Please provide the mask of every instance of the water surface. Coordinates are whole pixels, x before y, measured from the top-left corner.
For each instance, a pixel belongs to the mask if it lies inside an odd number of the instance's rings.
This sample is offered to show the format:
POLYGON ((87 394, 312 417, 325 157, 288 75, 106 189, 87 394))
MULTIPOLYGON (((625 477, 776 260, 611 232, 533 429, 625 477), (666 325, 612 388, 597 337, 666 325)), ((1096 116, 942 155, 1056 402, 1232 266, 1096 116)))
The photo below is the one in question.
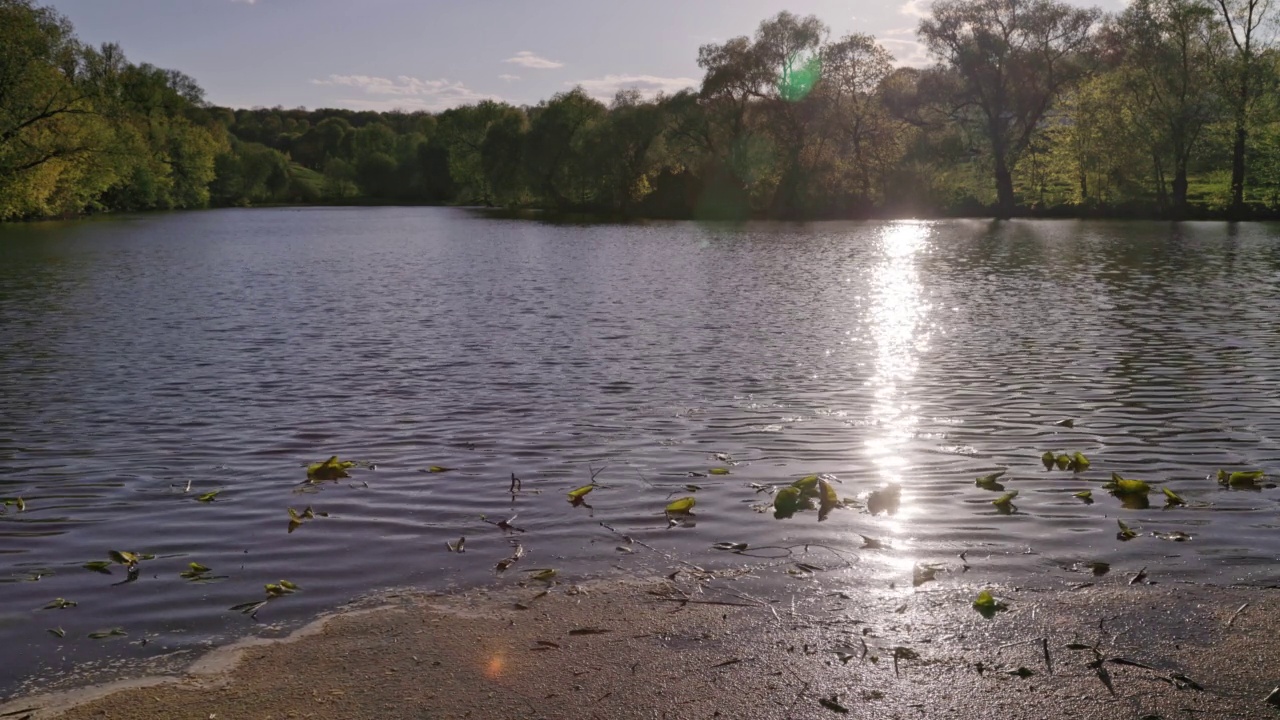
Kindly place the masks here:
MULTIPOLYGON (((528 554, 496 581, 520 582, 525 568, 555 567, 564 582, 615 572, 667 571, 675 558, 717 568, 749 561, 709 549, 718 540, 784 546, 814 541, 857 557, 855 570, 834 582, 870 592, 907 592, 914 563, 944 563, 938 583, 1085 581, 1082 562, 1108 562, 1117 573, 1146 567, 1160 581, 1274 584, 1280 491, 1225 490, 1209 477, 1217 468, 1280 470, 1280 232, 1268 225, 1054 222, 931 222, 702 225, 687 223, 579 226, 492 219, 457 209, 364 208, 217 211, 0 228, 0 497, 25 499, 0 520, 0 693, 91 660, 120 662, 294 622, 382 587, 486 584, 517 540, 528 554), (771 498, 751 485, 783 485, 811 473, 828 473, 842 496, 857 499, 888 483, 902 484, 901 508, 891 516, 841 508, 820 524, 812 511, 781 522, 762 510, 771 498), (1127 509, 1099 487, 1113 471, 1168 485, 1189 502, 1186 508, 1127 509), (377 465, 302 493, 306 465, 334 454, 377 465), (115 549, 154 554, 134 582, 81 568, 115 549), (973 478, 1004 467, 1019 496, 1011 515, 1000 514, 973 478), (227 608, 263 596, 263 585, 284 578, 303 588, 259 612, 258 623, 227 608), (1084 474, 1043 469, 1043 451, 1083 451, 1094 465, 1084 474), (661 508, 692 491, 697 522, 669 528, 661 508), (587 507, 572 507, 564 496, 603 467, 587 507), (211 567, 219 582, 193 583, 178 576, 193 561, 211 567), (328 512, 288 534, 287 507, 328 512), (1117 517, 1143 534, 1129 543, 1116 540, 1117 517), (95 641, 87 633, 119 626, 127 637, 95 641), (514 534, 485 523, 518 513, 514 534), (38 610, 58 596, 79 603, 74 609, 38 610), (883 540, 891 550, 862 550, 863 535, 883 540), (1193 539, 1174 543, 1150 535, 1176 531, 1193 539), (524 494, 507 493, 512 472, 523 480, 524 494), (1085 487, 1095 491, 1091 506, 1072 496, 1085 487), (444 545, 466 535, 461 556, 444 545)), ((833 566, 836 558, 815 551, 806 560, 833 566)))

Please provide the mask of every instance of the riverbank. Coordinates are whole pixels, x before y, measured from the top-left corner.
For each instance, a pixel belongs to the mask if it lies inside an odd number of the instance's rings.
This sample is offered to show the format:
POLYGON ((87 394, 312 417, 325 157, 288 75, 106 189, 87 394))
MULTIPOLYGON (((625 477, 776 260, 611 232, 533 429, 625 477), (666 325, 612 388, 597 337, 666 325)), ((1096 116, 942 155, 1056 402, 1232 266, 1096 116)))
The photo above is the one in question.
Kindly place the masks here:
POLYGON ((683 570, 666 579, 523 587, 447 595, 399 594, 384 597, 378 607, 327 617, 280 641, 253 640, 212 653, 179 675, 149 678, 67 694, 20 699, 0 708, 4 717, 129 720, 147 718, 596 718, 873 718, 1270 718, 1280 714, 1265 699, 1280 680, 1274 622, 1280 599, 1275 590, 1131 584, 1125 576, 1074 589, 994 588, 1008 608, 986 619, 970 604, 977 588, 932 582, 912 590, 832 589, 801 580, 784 592, 748 577, 683 570))

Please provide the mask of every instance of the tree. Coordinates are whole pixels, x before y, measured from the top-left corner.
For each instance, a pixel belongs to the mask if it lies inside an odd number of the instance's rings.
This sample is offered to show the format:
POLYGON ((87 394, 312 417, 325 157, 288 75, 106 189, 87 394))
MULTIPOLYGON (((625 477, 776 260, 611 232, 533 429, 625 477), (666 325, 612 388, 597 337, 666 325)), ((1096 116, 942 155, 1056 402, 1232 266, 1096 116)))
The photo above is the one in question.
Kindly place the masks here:
POLYGON ((1227 96, 1230 100, 1233 128, 1231 183, 1231 207, 1238 212, 1245 207, 1246 159, 1250 116, 1264 84, 1275 71, 1274 65, 1263 62, 1271 37, 1263 35, 1262 28, 1270 18, 1271 0, 1209 0, 1216 6, 1234 49, 1233 62, 1224 63, 1227 96))
POLYGON ((1117 19, 1115 27, 1107 34, 1111 54, 1121 59, 1118 71, 1133 111, 1132 120, 1146 129, 1159 202, 1168 206, 1175 216, 1184 216, 1187 210, 1188 172, 1192 157, 1205 140, 1206 130, 1220 116, 1221 104, 1216 89, 1217 65, 1225 51, 1225 38, 1220 25, 1209 7, 1194 0, 1135 0, 1117 19), (1171 193, 1166 191, 1166 177, 1172 165, 1171 193))
POLYGON ((534 189, 552 206, 560 208, 585 205, 590 199, 595 186, 587 171, 589 160, 587 149, 588 128, 606 114, 606 106, 591 97, 579 86, 570 91, 559 93, 537 107, 531 115, 531 126, 527 138, 525 156, 525 171, 534 189))
POLYGON ((931 16, 922 20, 917 31, 931 54, 957 73, 964 83, 959 94, 951 100, 954 106, 975 108, 989 144, 997 193, 997 212, 1000 217, 1010 217, 1015 208, 1012 171, 1056 99, 1085 73, 1081 55, 1088 46, 1092 28, 1099 15, 1099 10, 1075 8, 1057 0, 940 0, 933 5, 931 16))

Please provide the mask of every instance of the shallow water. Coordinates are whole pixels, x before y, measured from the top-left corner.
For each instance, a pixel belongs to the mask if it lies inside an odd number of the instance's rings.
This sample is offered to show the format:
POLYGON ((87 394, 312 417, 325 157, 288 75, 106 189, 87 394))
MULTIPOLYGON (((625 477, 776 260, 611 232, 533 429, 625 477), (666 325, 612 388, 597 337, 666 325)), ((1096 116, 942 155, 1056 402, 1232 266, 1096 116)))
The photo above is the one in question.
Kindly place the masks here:
MULTIPOLYGON (((969 563, 970 572, 939 575, 940 582, 1073 577, 1076 563, 1100 561, 1172 581, 1275 583, 1280 490, 1226 490, 1209 477, 1217 468, 1280 470, 1280 227, 1264 225, 973 221, 721 226, 678 223, 574 226, 486 218, 463 210, 376 208, 216 211, 0 228, 0 496, 25 499, 0 517, 0 695, 88 661, 124 661, 294 622, 381 587, 485 584, 517 540, 528 553, 499 579, 519 582, 529 568, 555 567, 562 579, 669 568, 676 557, 712 567, 747 561, 709 548, 719 540, 778 546, 820 542, 857 559, 851 585, 904 583, 916 562, 969 563), (839 508, 821 525, 812 511, 781 521, 751 508, 771 499, 750 484, 781 485, 811 473, 830 473, 841 496, 857 499, 890 481, 903 485, 901 507, 891 516, 839 508), (1112 471, 1166 484, 1188 501, 1189 507, 1127 509, 1100 488, 1112 471), (377 464, 342 481, 304 489, 305 465, 333 454, 377 464), (152 553, 135 582, 81 568, 114 549, 152 553), (973 478, 1003 467, 1019 495, 1012 515, 1001 515, 973 478), (302 586, 250 619, 227 608, 263 597, 263 584, 283 578, 302 586), (696 483, 696 522, 670 529, 661 509, 696 483), (1043 469, 1043 451, 1083 451, 1093 462, 1087 473, 1043 469), (225 580, 195 584, 178 576, 194 560, 225 580), (595 469, 601 486, 574 508, 564 493, 587 482, 595 469), (287 507, 327 512, 289 534, 287 507), (1116 539, 1117 517, 1143 534, 1127 543, 1116 539), (127 637, 94 641, 87 633, 119 626, 127 637), (79 603, 68 610, 38 610, 58 596, 79 603), (882 539, 892 550, 862 550, 862 535, 882 539), (513 534, 486 523, 518 513, 513 534), (1188 542, 1168 542, 1150 532, 1191 534, 1188 542), (522 478, 524 494, 508 494, 510 473, 522 478), (445 550, 459 535, 467 537, 464 555, 445 550), (1087 506, 1071 494, 1087 487, 1097 501, 1087 506), (690 477, 723 466, 730 475, 690 477), (194 498, 220 489, 212 504, 194 498)), ((831 554, 814 552, 806 561, 835 563, 831 554)))

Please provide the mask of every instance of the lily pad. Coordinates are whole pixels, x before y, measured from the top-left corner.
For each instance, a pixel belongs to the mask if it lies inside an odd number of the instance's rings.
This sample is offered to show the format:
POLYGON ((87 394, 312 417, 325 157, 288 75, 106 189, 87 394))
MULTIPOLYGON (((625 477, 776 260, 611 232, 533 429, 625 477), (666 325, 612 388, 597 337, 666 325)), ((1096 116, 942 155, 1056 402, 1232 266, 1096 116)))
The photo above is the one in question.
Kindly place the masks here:
POLYGON ((730 474, 730 470, 726 468, 720 467, 709 468, 709 474, 721 476, 730 474))
POLYGON ((802 491, 798 488, 791 485, 781 489, 775 494, 773 504, 775 517, 782 518, 789 517, 802 508, 805 503, 802 496, 802 491))
POLYGON ((688 514, 696 504, 696 498, 690 496, 675 500, 666 506, 665 512, 669 514, 688 514))

